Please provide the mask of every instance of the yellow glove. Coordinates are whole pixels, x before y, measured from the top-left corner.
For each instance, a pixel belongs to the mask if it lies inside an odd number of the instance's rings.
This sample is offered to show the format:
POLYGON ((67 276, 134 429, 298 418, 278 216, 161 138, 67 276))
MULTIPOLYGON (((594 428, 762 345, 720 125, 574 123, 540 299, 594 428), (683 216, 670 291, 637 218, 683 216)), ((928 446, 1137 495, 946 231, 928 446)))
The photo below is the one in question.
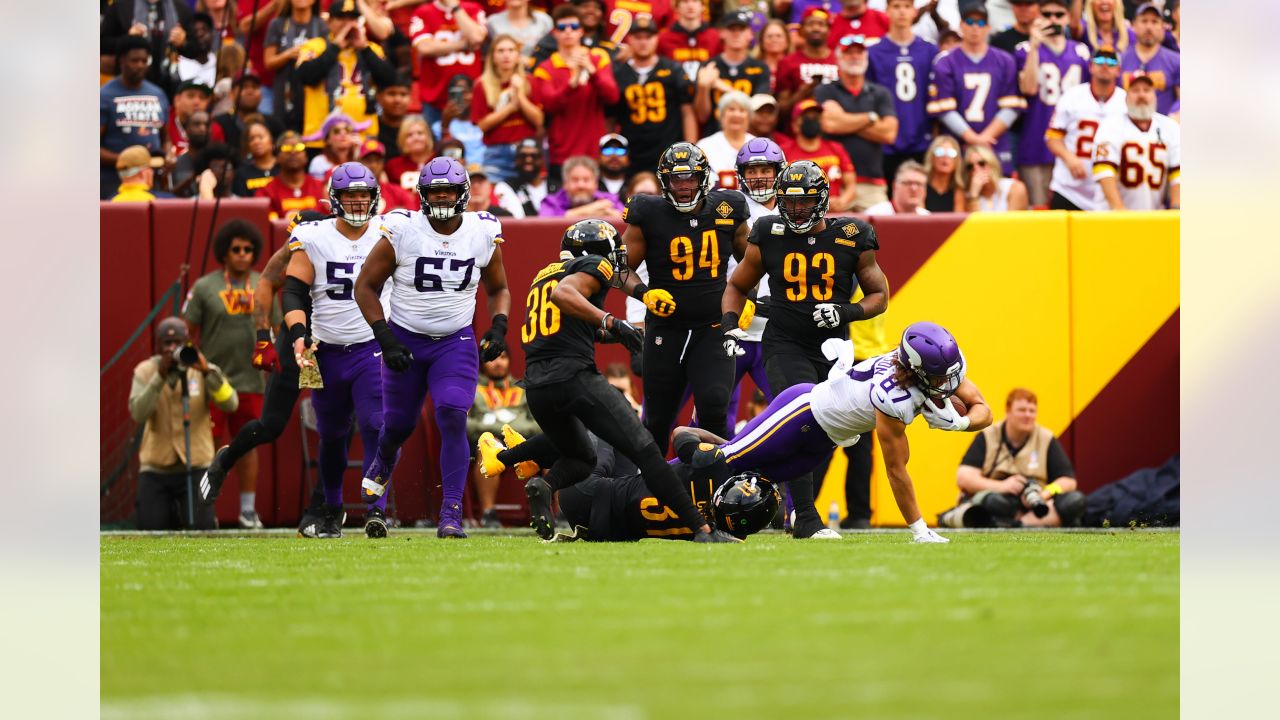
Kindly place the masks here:
POLYGON ((748 330, 755 316, 756 304, 748 298, 745 302, 744 307, 739 317, 738 328, 744 331, 748 330))
POLYGON ((651 289, 644 293, 642 300, 650 312, 659 317, 669 317, 674 314, 676 308, 676 304, 672 295, 667 291, 663 289, 651 289))

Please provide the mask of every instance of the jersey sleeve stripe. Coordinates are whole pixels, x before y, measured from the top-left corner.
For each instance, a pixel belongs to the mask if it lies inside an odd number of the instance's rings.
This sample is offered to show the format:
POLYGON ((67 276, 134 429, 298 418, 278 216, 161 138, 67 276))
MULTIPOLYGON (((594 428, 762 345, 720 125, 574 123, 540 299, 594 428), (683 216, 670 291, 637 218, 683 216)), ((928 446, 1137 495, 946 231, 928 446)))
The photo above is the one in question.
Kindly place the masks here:
POLYGON ((1022 109, 1028 107, 1025 98, 1015 95, 1010 96, 1005 96, 998 99, 997 104, 998 107, 1003 108, 1022 109))
POLYGON ((1065 138, 1066 134, 1065 130, 1051 127, 1047 129, 1044 136, 1046 140, 1053 139, 1061 139, 1065 138))
POLYGON ((952 98, 946 98, 928 103, 926 107, 927 113, 934 114, 955 110, 957 106, 956 100, 952 98))
POLYGON ((1093 167, 1093 174, 1095 178, 1113 177, 1117 175, 1117 167, 1112 163, 1104 161, 1100 161, 1095 163, 1093 167))

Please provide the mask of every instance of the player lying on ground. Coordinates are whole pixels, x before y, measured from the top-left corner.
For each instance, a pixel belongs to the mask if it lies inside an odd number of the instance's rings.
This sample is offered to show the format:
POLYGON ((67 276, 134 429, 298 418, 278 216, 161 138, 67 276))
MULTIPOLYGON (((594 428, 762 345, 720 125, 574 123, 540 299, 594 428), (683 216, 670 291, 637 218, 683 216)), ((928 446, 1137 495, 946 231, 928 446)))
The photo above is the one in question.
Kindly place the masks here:
POLYGON ((823 353, 835 361, 826 381, 816 384, 805 383, 789 387, 727 444, 708 449, 691 433, 681 432, 672 441, 680 460, 699 465, 723 461, 733 473, 755 471, 777 484, 812 471, 835 446, 851 447, 862 433, 874 429, 880 441, 890 485, 899 508, 917 542, 949 542, 926 527, 917 504, 913 485, 906 466, 910 454, 905 427, 921 414, 932 429, 975 432, 989 426, 993 415, 976 385, 965 378, 966 362, 954 338, 943 328, 931 322, 918 322, 905 329, 898 350, 854 364, 852 342, 830 338, 823 345, 823 353))

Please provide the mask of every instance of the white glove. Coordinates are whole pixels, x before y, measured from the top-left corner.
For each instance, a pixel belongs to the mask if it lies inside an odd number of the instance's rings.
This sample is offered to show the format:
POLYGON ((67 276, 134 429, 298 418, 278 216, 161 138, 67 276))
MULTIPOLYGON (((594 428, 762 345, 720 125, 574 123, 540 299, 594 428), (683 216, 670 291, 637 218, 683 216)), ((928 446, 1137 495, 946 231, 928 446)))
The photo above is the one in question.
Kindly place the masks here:
POLYGON ((922 413, 927 423, 930 428, 948 431, 964 431, 970 426, 969 417, 960 415, 948 398, 944 402, 944 408, 938 408, 931 399, 926 400, 922 413))
POLYGON ((926 543, 945 544, 950 542, 950 540, 939 535, 927 526, 922 518, 908 525, 913 537, 913 543, 926 543))
POLYGON ((834 380, 844 375, 854 364, 854 346, 850 339, 829 338, 821 344, 821 351, 827 359, 833 361, 833 365, 828 374, 828 380, 834 380))
POLYGON ((819 328, 837 328, 844 324, 842 320, 842 316, 838 305, 831 303, 823 303, 815 306, 815 310, 812 317, 819 328))
POLYGON ((739 341, 746 340, 748 336, 746 332, 738 328, 734 328, 724 333, 724 337, 723 346, 727 356, 731 357, 735 357, 744 355, 746 351, 739 345, 739 341))

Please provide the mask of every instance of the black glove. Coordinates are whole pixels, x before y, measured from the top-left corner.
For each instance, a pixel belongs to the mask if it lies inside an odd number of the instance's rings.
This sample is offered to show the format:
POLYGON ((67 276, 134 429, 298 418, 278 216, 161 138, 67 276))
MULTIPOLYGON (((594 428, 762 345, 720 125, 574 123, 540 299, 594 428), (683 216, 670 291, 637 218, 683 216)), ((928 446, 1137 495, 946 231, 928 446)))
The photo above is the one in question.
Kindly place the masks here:
POLYGON ((755 298, 755 313, 756 317, 764 318, 768 318, 771 310, 770 300, 770 296, 765 296, 764 298, 755 298))
POLYGON ((504 313, 493 316, 490 329, 485 333, 480 344, 482 362, 489 362, 499 357, 507 348, 504 338, 508 328, 508 318, 504 313))
POLYGON ((634 355, 641 353, 643 349, 644 335, 642 331, 623 319, 611 316, 613 321, 608 330, 628 351, 634 355))
POLYGON ((382 349, 383 361, 388 368, 396 372, 402 372, 408 369, 413 358, 411 352, 398 340, 390 329, 385 320, 378 320, 372 326, 375 338, 382 349))

